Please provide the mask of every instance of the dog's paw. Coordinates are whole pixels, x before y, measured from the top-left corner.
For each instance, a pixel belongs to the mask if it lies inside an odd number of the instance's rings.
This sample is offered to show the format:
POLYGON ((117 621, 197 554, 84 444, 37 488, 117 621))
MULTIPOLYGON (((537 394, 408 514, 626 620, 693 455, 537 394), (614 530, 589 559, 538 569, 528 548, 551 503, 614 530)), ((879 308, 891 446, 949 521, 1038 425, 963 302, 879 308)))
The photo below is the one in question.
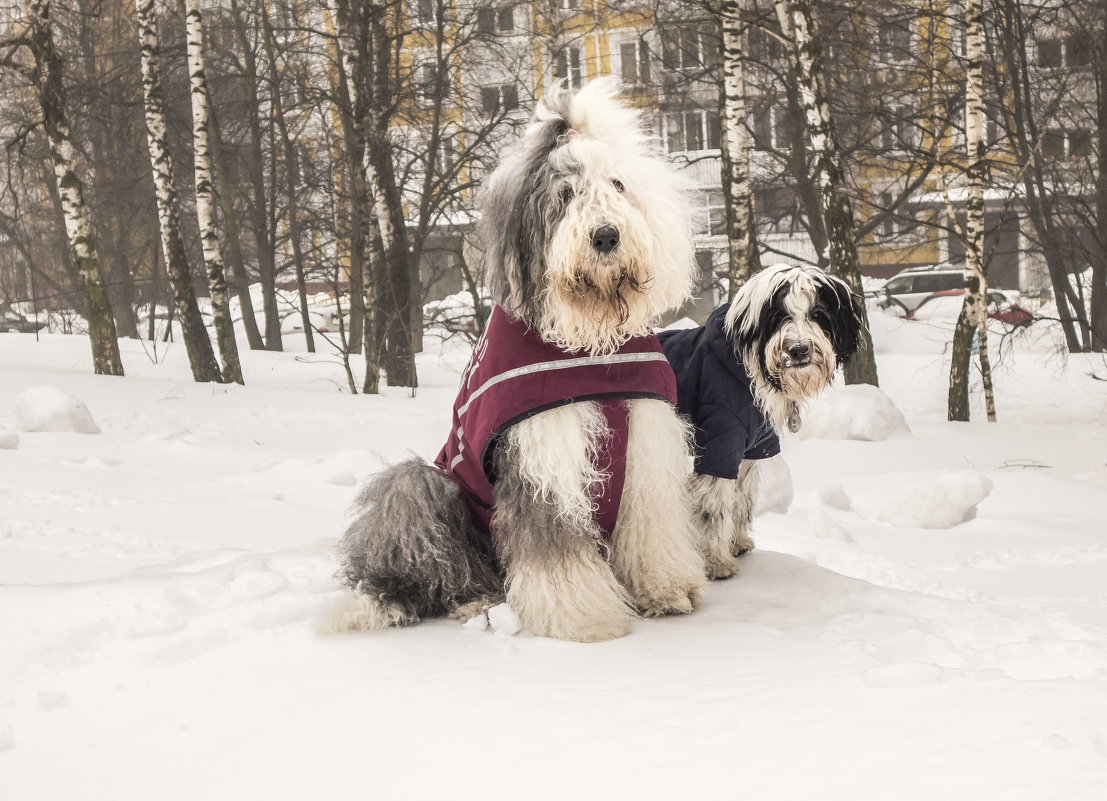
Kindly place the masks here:
POLYGON ((382 630, 392 627, 407 626, 416 624, 420 621, 417 616, 407 613, 399 604, 383 601, 378 598, 361 593, 351 591, 343 594, 324 614, 317 622, 317 630, 324 634, 331 634, 354 631, 382 630))
POLYGON ((642 615, 646 617, 655 617, 678 614, 689 614, 695 610, 702 598, 703 588, 702 583, 696 582, 679 583, 656 588, 645 597, 638 597, 637 602, 642 615))
POLYGON ((501 594, 483 596, 468 602, 455 606, 448 616, 455 621, 467 622, 473 618, 486 613, 490 609, 505 602, 505 596, 501 594))
POLYGON ((594 615, 580 615, 572 619, 562 617, 545 621, 528 623, 524 620, 524 626, 534 634, 563 640, 579 642, 600 642, 625 636, 631 632, 633 618, 631 614, 623 613, 613 617, 594 615))
POLYGON ((740 554, 717 553, 709 555, 705 558, 705 572, 708 579, 713 580, 720 580, 730 578, 738 572, 738 561, 736 557, 740 554))
POLYGON ((739 533, 732 544, 732 552, 735 557, 740 557, 751 551, 755 548, 754 540, 745 533, 739 533))

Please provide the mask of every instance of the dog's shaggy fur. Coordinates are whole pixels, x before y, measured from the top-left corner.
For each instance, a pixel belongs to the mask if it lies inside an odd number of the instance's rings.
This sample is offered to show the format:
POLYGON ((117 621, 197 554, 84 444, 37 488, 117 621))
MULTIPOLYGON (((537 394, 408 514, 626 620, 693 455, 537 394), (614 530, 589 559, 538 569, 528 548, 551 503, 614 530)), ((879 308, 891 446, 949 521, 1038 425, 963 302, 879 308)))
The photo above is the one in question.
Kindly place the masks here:
MULTIPOLYGON (((829 385, 839 365, 844 367, 857 351, 864 317, 861 303, 844 282, 816 268, 777 264, 756 274, 742 286, 726 314, 724 329, 734 357, 749 377, 753 403, 776 432, 798 430, 806 404, 829 385)), ((735 479, 696 474, 691 478, 690 492, 709 578, 727 578, 737 570, 737 558, 755 545, 749 533, 759 475, 759 460, 743 459, 735 479)), ((734 385, 734 392, 750 392, 745 386, 734 385)))
MULTIPOLYGON (((595 401, 570 402, 529 416, 505 430, 492 452, 494 506, 489 540, 475 528, 451 478, 415 459, 373 476, 353 506, 353 518, 341 541, 342 578, 352 591, 335 609, 324 627, 331 630, 372 629, 411 624, 426 616, 473 613, 504 594, 529 632, 571 640, 593 641, 626 635, 634 616, 692 612, 702 592, 705 575, 687 495, 689 431, 670 404, 650 398, 630 398, 625 480, 614 531, 606 541, 595 520, 594 496, 605 477, 596 470, 597 456, 608 434, 605 416, 595 401)), ((558 349, 604 358, 634 337, 648 335, 659 314, 678 306, 688 297, 694 276, 689 218, 683 187, 667 163, 652 150, 636 112, 615 102, 615 82, 594 82, 576 94, 554 91, 543 100, 519 147, 506 157, 484 188, 483 232, 490 289, 496 303, 558 349)))

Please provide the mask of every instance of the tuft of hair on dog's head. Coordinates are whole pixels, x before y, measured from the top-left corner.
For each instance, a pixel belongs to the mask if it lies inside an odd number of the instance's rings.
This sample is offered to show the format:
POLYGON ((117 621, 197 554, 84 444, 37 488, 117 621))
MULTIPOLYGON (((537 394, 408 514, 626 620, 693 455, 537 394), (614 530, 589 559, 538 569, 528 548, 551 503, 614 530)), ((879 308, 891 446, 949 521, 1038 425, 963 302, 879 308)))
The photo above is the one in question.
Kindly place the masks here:
POLYGON ((750 378, 756 401, 779 432, 786 423, 794 429, 793 421, 805 404, 829 385, 838 367, 844 367, 858 351, 864 323, 864 313, 860 298, 852 292, 846 283, 816 267, 775 264, 755 274, 739 289, 726 316, 725 327, 736 354, 750 378))
POLYGON ((482 192, 482 230, 489 288, 495 302, 562 350, 606 354, 616 350, 631 337, 647 334, 661 313, 678 307, 691 295, 695 274, 687 185, 659 152, 643 127, 640 112, 617 101, 618 81, 599 78, 575 93, 556 87, 542 98, 524 135, 490 177, 482 192))

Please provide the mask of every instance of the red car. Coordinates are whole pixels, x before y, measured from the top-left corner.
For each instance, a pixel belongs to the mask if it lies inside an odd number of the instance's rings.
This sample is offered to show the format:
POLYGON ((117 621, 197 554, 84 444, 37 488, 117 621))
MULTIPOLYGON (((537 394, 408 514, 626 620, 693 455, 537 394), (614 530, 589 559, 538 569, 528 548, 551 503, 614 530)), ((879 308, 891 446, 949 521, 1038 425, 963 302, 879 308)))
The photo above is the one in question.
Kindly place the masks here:
MULTIPOLYGON (((948 318, 956 318, 960 312, 964 289, 954 289, 935 292, 925 298, 916 309, 907 315, 905 319, 915 321, 948 318)), ((1011 302, 1005 294, 996 290, 989 290, 987 294, 988 298, 988 317, 1014 327, 1030 326, 1034 319, 1030 312, 1011 302)))

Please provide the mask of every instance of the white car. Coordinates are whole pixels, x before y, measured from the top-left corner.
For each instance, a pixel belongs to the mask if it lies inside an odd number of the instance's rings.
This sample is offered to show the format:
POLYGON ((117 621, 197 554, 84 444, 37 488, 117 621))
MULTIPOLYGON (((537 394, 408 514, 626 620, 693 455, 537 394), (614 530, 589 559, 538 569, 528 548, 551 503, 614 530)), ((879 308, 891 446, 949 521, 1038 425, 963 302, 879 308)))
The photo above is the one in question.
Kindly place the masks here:
POLYGON ((887 311, 904 316, 912 312, 927 298, 936 292, 964 288, 965 275, 963 270, 955 269, 913 268, 899 273, 889 280, 876 294, 879 299, 878 305, 887 311))

